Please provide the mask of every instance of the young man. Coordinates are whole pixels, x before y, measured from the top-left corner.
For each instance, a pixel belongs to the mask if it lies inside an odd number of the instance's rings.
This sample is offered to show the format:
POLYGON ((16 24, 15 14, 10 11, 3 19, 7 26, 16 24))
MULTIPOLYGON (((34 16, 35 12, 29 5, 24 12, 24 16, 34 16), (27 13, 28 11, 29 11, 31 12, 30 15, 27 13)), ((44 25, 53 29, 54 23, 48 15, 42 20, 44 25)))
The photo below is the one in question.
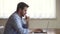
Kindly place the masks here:
POLYGON ((29 17, 26 16, 26 12, 28 7, 29 7, 26 3, 22 2, 18 3, 16 12, 13 13, 9 18, 7 22, 4 30, 4 34, 29 34, 28 31, 28 27, 29 17), (25 16, 25 19, 21 18, 25 16))

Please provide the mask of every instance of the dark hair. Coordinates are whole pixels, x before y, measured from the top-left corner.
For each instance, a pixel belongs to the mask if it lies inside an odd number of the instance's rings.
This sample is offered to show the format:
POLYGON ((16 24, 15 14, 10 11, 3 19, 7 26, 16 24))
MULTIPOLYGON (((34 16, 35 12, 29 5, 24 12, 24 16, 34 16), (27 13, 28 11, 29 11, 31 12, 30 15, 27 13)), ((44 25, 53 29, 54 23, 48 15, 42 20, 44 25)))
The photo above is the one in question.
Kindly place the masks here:
POLYGON ((16 12, 17 11, 20 9, 22 9, 23 11, 24 7, 29 7, 26 3, 22 2, 20 2, 19 4, 18 2, 17 8, 16 12))

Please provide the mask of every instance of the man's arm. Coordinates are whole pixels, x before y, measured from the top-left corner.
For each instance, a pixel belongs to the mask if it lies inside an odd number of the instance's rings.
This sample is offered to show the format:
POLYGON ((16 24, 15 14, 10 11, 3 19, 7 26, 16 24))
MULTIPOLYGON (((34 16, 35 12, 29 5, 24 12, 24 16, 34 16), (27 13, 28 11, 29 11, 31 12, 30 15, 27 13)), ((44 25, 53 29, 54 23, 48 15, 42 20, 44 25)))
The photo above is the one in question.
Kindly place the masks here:
POLYGON ((24 30, 24 28, 22 26, 21 20, 17 17, 13 17, 12 20, 13 18, 13 22, 12 23, 14 24, 12 24, 15 30, 20 34, 24 34, 26 32, 23 32, 27 30, 24 30))

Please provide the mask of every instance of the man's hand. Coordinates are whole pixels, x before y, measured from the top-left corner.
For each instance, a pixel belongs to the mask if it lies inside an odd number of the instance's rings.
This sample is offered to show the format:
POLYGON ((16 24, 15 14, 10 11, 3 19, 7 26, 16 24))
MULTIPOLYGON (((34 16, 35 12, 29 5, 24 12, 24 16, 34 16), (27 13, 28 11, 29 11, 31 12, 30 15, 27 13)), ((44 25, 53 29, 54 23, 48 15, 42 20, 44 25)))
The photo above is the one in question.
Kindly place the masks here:
POLYGON ((35 32, 43 32, 43 30, 41 29, 36 28, 38 29, 29 29, 31 30, 30 33, 35 32))
POLYGON ((26 24, 29 28, 29 17, 25 15, 25 18, 26 24))
POLYGON ((26 24, 27 23, 29 23, 29 17, 25 15, 26 24))

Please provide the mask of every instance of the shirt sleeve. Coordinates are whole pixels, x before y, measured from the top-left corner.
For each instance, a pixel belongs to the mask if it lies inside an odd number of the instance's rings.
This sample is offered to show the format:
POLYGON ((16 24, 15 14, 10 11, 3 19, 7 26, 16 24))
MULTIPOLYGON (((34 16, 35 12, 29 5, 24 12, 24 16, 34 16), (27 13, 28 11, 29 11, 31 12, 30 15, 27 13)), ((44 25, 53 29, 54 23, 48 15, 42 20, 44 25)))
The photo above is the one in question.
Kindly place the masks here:
POLYGON ((28 29, 28 26, 25 20, 22 18, 22 21, 24 25, 22 26, 26 29, 28 29))

